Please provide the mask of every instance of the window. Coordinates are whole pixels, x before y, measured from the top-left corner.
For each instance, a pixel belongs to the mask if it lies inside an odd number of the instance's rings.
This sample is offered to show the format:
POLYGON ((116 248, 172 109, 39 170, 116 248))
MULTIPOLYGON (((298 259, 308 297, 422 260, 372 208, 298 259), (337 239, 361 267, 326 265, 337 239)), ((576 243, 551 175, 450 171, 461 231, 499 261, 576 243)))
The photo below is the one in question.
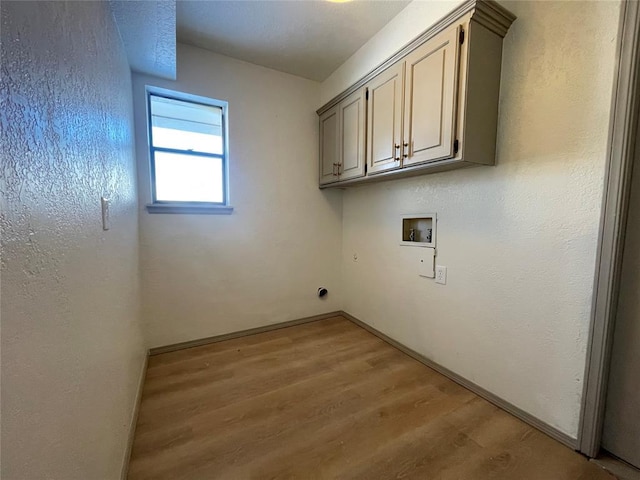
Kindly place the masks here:
POLYGON ((184 209, 204 209, 228 206, 227 172, 228 166, 225 125, 227 106, 226 102, 156 89, 147 89, 151 180, 153 204, 148 206, 149 211, 173 213, 184 211, 184 209))

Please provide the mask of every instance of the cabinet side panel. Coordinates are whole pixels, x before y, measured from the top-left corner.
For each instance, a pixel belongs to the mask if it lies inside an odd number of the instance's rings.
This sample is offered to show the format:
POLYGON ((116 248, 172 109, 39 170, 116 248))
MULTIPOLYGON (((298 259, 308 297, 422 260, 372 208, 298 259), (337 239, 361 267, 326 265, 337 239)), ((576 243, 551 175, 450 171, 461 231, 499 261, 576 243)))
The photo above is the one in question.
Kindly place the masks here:
POLYGON ((462 149, 463 158, 467 162, 489 165, 495 165, 497 127, 502 49, 502 38, 491 32, 481 25, 472 20, 469 25, 467 39, 469 46, 467 81, 465 125, 463 130, 462 149))

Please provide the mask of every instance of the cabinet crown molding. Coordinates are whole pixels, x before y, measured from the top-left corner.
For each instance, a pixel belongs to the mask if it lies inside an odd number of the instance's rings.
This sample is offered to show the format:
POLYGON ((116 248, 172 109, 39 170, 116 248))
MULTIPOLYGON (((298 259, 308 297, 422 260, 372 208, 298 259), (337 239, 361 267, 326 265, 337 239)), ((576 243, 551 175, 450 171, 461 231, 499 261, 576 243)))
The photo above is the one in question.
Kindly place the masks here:
POLYGON ((344 91, 316 111, 319 116, 362 87, 377 75, 418 47, 459 20, 466 15, 471 14, 472 19, 503 38, 517 16, 493 0, 467 0, 447 15, 436 22, 390 57, 344 91))
POLYGON ((493 0, 474 0, 467 3, 473 4, 470 10, 474 10, 472 18, 490 30, 504 38, 509 28, 516 18, 514 14, 493 0))

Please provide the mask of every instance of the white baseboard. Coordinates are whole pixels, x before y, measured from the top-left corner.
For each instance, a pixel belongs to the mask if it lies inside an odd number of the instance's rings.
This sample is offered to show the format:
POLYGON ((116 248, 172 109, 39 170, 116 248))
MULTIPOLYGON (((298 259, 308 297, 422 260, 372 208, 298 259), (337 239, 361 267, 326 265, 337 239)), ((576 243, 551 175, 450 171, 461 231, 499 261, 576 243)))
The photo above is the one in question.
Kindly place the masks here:
POLYGON ((127 480, 130 460, 135 434, 136 426, 141 403, 142 395, 147 369, 149 354, 145 355, 139 379, 134 407, 132 413, 129 426, 129 434, 121 471, 121 480, 127 480))
POLYGON ((196 347, 242 337, 266 332, 322 320, 342 315, 343 311, 336 311, 323 314, 267 325, 245 330, 203 338, 159 347, 154 347, 149 350, 149 355, 156 355, 189 348, 196 347))
POLYGON ((344 317, 373 334, 420 362, 445 376, 502 409, 572 449, 577 451, 577 439, 570 436, 519 408, 507 401, 490 392, 426 357, 384 334, 373 327, 345 312, 341 312, 344 317))

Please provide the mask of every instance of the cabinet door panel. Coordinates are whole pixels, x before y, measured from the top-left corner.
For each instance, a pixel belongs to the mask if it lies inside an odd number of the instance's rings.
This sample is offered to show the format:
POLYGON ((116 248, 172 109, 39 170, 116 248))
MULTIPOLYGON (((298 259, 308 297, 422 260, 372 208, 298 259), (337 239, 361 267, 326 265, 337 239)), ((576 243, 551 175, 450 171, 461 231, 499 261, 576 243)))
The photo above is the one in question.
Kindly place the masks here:
POLYGON ((367 123, 368 145, 367 154, 368 172, 373 173, 401 167, 400 148, 402 121, 402 105, 404 64, 401 62, 384 71, 368 84, 369 95, 367 113, 367 123))
POLYGON ((407 165, 451 157, 453 156, 457 99, 457 85, 459 54, 459 29, 451 28, 427 42, 406 57, 406 87, 404 109, 404 142, 408 144, 407 155, 403 163, 407 165))
POLYGON ((338 180, 337 171, 337 165, 339 162, 339 122, 338 107, 336 106, 321 115, 319 122, 320 126, 320 184, 327 184, 338 180))
POLYGON ((363 176, 365 171, 365 106, 364 89, 355 93, 340 103, 339 108, 341 124, 342 139, 340 169, 340 180, 343 180, 363 176))

